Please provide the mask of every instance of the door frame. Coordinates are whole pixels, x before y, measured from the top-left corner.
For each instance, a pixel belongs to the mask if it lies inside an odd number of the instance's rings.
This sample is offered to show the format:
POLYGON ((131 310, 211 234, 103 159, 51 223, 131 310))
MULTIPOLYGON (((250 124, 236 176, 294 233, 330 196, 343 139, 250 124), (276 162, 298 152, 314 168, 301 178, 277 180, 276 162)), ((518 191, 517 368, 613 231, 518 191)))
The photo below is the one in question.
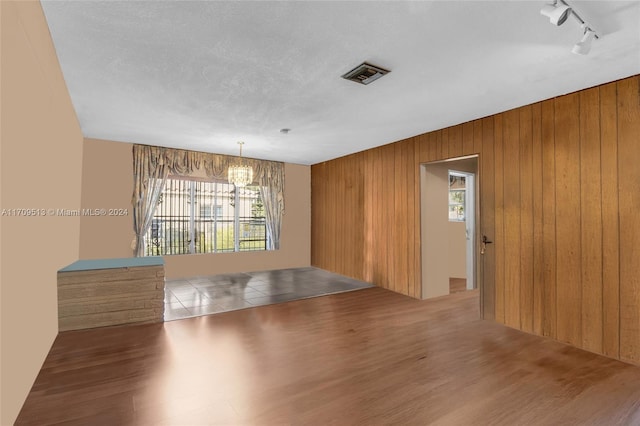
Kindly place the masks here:
MULTIPOLYGON (((479 154, 470 155, 457 157, 423 163, 419 164, 420 172, 420 212, 421 234, 420 238, 421 242, 421 266, 422 274, 421 281, 422 299, 434 297, 438 297, 429 295, 427 286, 430 282, 426 279, 429 271, 425 269, 425 256, 428 249, 428 245, 430 240, 428 236, 428 227, 425 221, 425 211, 428 207, 428 202, 429 192, 426 188, 426 181, 428 174, 428 167, 432 165, 447 165, 448 169, 459 171, 455 169, 455 162, 471 159, 476 159, 476 166, 473 181, 474 202, 473 211, 474 230, 473 231, 472 246, 473 252, 471 265, 469 265, 469 259, 467 257, 467 270, 470 266, 474 269, 472 278, 479 292, 481 318, 484 317, 484 284, 482 278, 480 251, 481 220, 480 213, 481 196, 480 191, 481 185, 480 158, 479 154)), ((447 212, 448 202, 444 208, 447 212)))

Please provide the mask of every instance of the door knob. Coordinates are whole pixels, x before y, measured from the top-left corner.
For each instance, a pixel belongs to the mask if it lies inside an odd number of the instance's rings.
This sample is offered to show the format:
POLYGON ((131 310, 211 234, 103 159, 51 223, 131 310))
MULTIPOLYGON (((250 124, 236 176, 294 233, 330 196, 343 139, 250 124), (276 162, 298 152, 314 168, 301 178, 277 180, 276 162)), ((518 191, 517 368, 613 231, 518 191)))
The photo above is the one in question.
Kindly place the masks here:
POLYGON ((485 235, 484 234, 482 238, 480 254, 483 255, 485 254, 486 249, 486 245, 492 243, 492 241, 488 240, 487 236, 485 235))

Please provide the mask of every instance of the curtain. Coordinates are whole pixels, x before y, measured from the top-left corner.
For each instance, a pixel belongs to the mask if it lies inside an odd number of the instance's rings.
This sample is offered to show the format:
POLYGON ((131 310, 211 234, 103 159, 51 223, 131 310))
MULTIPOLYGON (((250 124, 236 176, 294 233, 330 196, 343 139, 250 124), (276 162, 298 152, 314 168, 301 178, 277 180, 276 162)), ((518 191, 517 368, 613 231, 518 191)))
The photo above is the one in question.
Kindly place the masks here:
POLYGON ((148 146, 134 145, 133 149, 134 171, 134 192, 132 201, 133 207, 134 231, 136 235, 133 246, 135 256, 140 257, 144 255, 144 238, 151 225, 152 219, 169 172, 169 168, 165 166, 162 157, 157 155, 157 148, 148 146))
POLYGON ((275 250, 279 249, 280 235, 283 213, 284 209, 282 196, 270 187, 266 186, 260 186, 260 194, 264 204, 267 233, 267 249, 271 250, 275 250))
MULTIPOLYGON (((142 256, 144 249, 144 236, 150 227, 154 212, 168 175, 189 176, 196 170, 204 170, 208 178, 227 181, 228 166, 238 163, 239 157, 144 145, 133 145, 134 167, 134 192, 132 201, 134 213, 134 229, 136 233, 135 248, 135 256, 142 256)), ((242 157, 242 162, 252 167, 254 171, 254 183, 260 186, 261 196, 264 202, 269 244, 267 248, 271 250, 278 249, 282 219, 284 212, 284 163, 242 157)))

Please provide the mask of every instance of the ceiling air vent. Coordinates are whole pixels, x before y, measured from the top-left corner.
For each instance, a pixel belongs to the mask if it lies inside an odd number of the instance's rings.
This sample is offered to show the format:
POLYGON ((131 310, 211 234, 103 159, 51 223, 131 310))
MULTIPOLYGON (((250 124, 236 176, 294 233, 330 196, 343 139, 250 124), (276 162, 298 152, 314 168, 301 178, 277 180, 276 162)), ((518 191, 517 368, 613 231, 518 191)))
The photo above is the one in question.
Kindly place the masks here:
POLYGON ((359 83, 366 85, 378 79, 386 74, 390 72, 390 71, 365 62, 343 75, 342 74, 342 78, 359 83))

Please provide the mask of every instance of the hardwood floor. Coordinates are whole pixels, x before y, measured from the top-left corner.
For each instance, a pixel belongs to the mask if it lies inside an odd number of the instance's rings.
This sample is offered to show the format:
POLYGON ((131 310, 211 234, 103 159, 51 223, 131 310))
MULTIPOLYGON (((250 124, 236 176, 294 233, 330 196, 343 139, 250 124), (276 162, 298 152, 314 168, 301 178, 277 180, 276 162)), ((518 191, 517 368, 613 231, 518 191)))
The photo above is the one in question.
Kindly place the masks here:
POLYGON ((131 424, 188 425, 206 424, 241 425, 358 425, 640 425, 640 368, 499 325, 478 319, 478 291, 473 290, 422 302, 380 288, 369 289, 158 324, 66 332, 57 337, 16 424, 123 425, 131 424))

